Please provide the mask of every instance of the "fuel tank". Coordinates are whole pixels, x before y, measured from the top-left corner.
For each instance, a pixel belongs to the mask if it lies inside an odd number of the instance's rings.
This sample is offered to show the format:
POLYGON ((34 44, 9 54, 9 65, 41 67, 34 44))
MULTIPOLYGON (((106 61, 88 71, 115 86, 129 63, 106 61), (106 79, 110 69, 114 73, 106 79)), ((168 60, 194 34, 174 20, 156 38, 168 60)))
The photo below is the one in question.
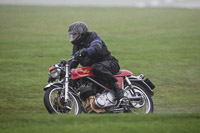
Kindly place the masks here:
POLYGON ((71 76, 72 80, 73 80, 85 77, 94 77, 94 75, 91 70, 91 67, 78 67, 80 68, 73 69, 71 73, 71 76))

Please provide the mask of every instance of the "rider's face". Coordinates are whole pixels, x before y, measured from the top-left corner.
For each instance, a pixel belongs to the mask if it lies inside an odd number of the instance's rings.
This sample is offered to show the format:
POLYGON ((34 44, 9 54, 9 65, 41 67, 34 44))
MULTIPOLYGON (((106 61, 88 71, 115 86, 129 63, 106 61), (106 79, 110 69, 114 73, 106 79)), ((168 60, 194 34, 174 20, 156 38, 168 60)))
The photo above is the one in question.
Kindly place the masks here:
POLYGON ((74 33, 73 35, 72 33, 72 37, 74 40, 78 37, 78 33, 74 33))
POLYGON ((79 35, 78 33, 71 33, 73 34, 69 34, 69 39, 70 41, 74 41, 79 35))

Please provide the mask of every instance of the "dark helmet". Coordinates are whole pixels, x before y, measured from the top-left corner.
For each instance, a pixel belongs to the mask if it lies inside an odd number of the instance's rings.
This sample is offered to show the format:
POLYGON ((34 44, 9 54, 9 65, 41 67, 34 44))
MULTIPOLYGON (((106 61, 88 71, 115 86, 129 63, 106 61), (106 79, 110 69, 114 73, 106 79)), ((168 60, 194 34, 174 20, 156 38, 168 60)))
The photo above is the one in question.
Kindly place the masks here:
POLYGON ((86 24, 83 22, 76 22, 72 24, 69 26, 68 32, 69 40, 70 40, 72 44, 78 44, 83 40, 85 36, 88 31, 88 27, 87 24, 86 24), (76 34, 76 37, 73 36, 76 34))

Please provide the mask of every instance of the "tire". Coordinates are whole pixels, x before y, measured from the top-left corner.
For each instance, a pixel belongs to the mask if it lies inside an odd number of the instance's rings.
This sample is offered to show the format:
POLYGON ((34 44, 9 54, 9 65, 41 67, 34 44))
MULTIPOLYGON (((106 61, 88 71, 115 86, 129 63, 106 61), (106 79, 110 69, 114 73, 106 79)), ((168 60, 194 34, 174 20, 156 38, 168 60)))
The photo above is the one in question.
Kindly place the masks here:
MULTIPOLYGON (((133 106, 131 107, 133 108, 130 108, 132 113, 138 114, 142 114, 145 113, 143 114, 153 113, 154 109, 154 106, 153 101, 150 95, 147 91, 146 88, 136 82, 131 81, 132 85, 133 88, 136 93, 136 95, 140 96, 141 97, 143 98, 139 98, 141 99, 137 101, 133 100, 131 101, 133 106)), ((125 85, 125 90, 127 90, 132 89, 127 85, 125 85)))
POLYGON ((81 104, 79 100, 76 96, 72 95, 69 91, 69 99, 68 103, 65 103, 64 101, 64 97, 63 92, 65 91, 61 88, 52 86, 44 92, 44 96, 43 98, 44 104, 47 110, 50 114, 55 114, 53 113, 59 114, 61 113, 74 114, 76 115, 81 113, 82 112, 82 108, 81 104))

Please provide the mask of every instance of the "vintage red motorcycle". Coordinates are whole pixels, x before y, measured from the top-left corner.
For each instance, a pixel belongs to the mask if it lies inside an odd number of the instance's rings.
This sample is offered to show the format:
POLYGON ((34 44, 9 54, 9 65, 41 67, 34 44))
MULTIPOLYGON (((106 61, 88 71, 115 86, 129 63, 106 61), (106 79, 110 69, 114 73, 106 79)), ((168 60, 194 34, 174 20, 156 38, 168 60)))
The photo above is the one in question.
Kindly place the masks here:
POLYGON ((114 91, 105 83, 103 83, 97 79, 91 70, 91 67, 81 67, 74 69, 70 70, 68 63, 75 58, 71 58, 68 62, 62 60, 61 63, 53 65, 49 68, 49 75, 51 79, 52 83, 49 83, 44 89, 44 104, 46 108, 49 113, 58 113, 56 114, 64 113, 68 114, 68 113, 72 114, 89 113, 121 113, 125 112, 136 113, 136 114, 141 113, 151 113, 154 111, 154 107, 152 97, 154 95, 153 90, 155 87, 151 81, 147 77, 145 80, 145 75, 141 74, 138 76, 133 76, 132 72, 125 70, 121 70, 118 74, 114 75, 117 78, 119 87, 124 90, 124 97, 117 101, 115 95, 114 91), (59 82, 54 80, 59 79, 59 82))

